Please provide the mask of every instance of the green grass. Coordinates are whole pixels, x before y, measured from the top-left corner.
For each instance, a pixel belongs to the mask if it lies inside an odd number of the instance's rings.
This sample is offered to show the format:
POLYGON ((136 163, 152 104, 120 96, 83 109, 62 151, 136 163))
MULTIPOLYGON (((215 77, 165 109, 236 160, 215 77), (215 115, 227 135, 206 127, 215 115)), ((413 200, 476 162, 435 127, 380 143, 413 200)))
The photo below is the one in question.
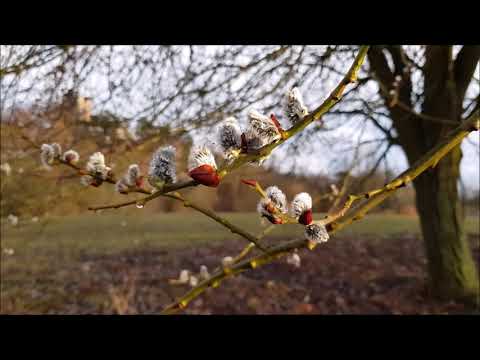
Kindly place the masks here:
MULTIPOLYGON (((141 212, 129 213, 118 211, 78 216, 56 217, 46 218, 35 224, 24 220, 16 227, 11 226, 3 220, 1 224, 1 300, 6 309, 12 309, 16 312, 44 312, 61 305, 69 296, 68 291, 63 285, 76 281, 72 276, 78 272, 83 255, 107 255, 129 250, 170 249, 168 256, 175 256, 174 248, 216 243, 240 237, 231 233, 221 225, 200 214, 191 212, 150 215, 141 212), (46 295, 34 300, 31 295, 32 291, 39 291, 46 295), (14 255, 4 254, 4 249, 14 249, 14 255)), ((338 236, 368 236, 379 241, 402 234, 408 233, 419 234, 418 220, 412 217, 382 214, 369 216, 338 233, 338 236)), ((256 234, 263 229, 257 215, 253 213, 226 213, 222 214, 232 222, 256 234)), ((298 225, 277 226, 268 237, 275 238, 294 238, 302 235, 302 227, 298 225)), ((479 233, 479 224, 477 218, 469 218, 466 224, 467 233, 479 233)))
MULTIPOLYGON (((61 217, 52 217, 35 224, 29 223, 13 227, 2 221, 2 248, 13 248, 17 255, 32 255, 51 252, 66 255, 80 252, 105 254, 135 248, 179 247, 197 245, 219 241, 229 240, 239 236, 229 232, 226 228, 202 215, 195 213, 171 213, 144 217, 139 210, 138 215, 113 213, 88 214, 83 216, 61 217)), ((376 235, 382 238, 407 233, 419 234, 419 224, 417 218, 405 216, 381 214, 383 215, 371 215, 339 232, 338 235, 376 235)), ((226 213, 222 215, 232 222, 253 233, 261 231, 262 227, 255 213, 226 213)), ((302 227, 297 225, 277 226, 269 237, 280 238, 302 236, 302 227)), ((472 217, 467 219, 466 226, 467 233, 479 233, 479 220, 472 217)))
MULTIPOLYGON (((104 255, 113 254, 127 250, 169 249, 215 243, 240 238, 219 224, 201 214, 191 212, 162 214, 144 216, 140 210, 138 214, 105 212, 97 214, 88 214, 80 216, 54 217, 45 219, 38 223, 21 223, 15 228, 2 221, 1 236, 1 245, 2 273, 8 268, 9 280, 14 268, 17 274, 28 272, 32 274, 50 268, 54 263, 65 264, 76 260, 82 255, 104 255), (15 253, 12 257, 5 254, 3 249, 13 249, 15 253)), ((383 215, 371 215, 341 231, 333 236, 369 236, 379 240, 407 233, 419 234, 419 225, 417 218, 405 216, 381 214, 383 215)), ((224 216, 234 223, 255 234, 264 229, 255 213, 225 213, 224 216)), ((302 236, 303 228, 298 225, 277 226, 269 235, 270 238, 284 239, 302 236)), ((466 225, 467 233, 479 233, 479 224, 476 218, 469 218, 466 225)))
MULTIPOLYGON (((375 214, 371 215, 368 215, 363 219, 338 232, 338 234, 347 235, 352 235, 356 234, 361 235, 377 235, 380 237, 389 237, 401 234, 409 233, 419 235, 420 233, 420 226, 418 218, 409 216, 390 214, 375 214)), ((465 229, 468 234, 480 234, 480 223, 477 217, 471 216, 466 219, 465 225, 465 229)))
MULTIPOLYGON (((173 214, 166 214, 151 216, 138 216, 102 213, 73 217, 52 217, 43 223, 21 225, 15 228, 8 225, 2 227, 2 247, 18 248, 20 251, 45 252, 53 250, 57 252, 77 252, 110 253, 138 247, 145 248, 187 246, 231 239, 239 236, 231 233, 224 227, 200 214, 193 213, 173 214)), ((223 214, 230 220, 254 233, 262 229, 257 216, 253 214, 223 214)), ((298 225, 285 226, 286 232, 276 231, 272 235, 284 237, 302 232, 298 225)))

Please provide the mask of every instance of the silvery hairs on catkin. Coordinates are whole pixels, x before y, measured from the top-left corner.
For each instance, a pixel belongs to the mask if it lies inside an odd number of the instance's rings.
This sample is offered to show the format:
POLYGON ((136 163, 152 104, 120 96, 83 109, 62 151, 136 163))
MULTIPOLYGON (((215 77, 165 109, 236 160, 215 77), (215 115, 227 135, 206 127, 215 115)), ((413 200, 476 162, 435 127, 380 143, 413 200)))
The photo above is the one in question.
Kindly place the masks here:
POLYGON ((140 170, 139 165, 135 164, 131 164, 133 165, 130 165, 125 176, 125 180, 126 184, 130 187, 132 187, 136 186, 136 182, 137 180, 140 176, 140 170))
POLYGON ((170 183, 174 183, 176 180, 176 164, 175 160, 176 154, 176 148, 170 145, 165 147, 159 148, 153 155, 150 163, 148 175, 149 175, 148 179, 152 185, 156 184, 157 182, 170 183))
POLYGON ((240 149, 241 145, 241 129, 236 118, 234 117, 227 117, 219 126, 217 132, 218 140, 224 154, 232 150, 236 150, 240 149))
POLYGON ((53 150, 53 155, 55 159, 57 159, 61 158, 62 152, 62 148, 60 144, 56 143, 52 143, 51 146, 53 150))
POLYGON ((41 154, 40 158, 42 163, 44 167, 49 168, 52 163, 53 163, 54 159, 54 150, 50 144, 42 144, 41 149, 41 154))
POLYGON ((110 170, 110 168, 106 166, 105 162, 105 158, 103 154, 100 152, 96 152, 90 156, 88 161, 86 165, 86 169, 90 174, 95 175, 101 177, 104 181, 108 176, 108 174, 110 170))
POLYGON ((74 164, 78 162, 80 158, 79 153, 72 149, 68 150, 62 155, 62 160, 66 162, 68 162, 74 164))
POLYGON ((260 113, 257 110, 253 109, 248 112, 250 131, 251 129, 252 138, 258 138, 262 146, 269 144, 277 140, 281 137, 280 133, 276 126, 271 119, 267 116, 260 113))
POLYGON ((287 213, 287 199, 285 194, 276 186, 271 186, 264 190, 267 196, 278 210, 279 210, 283 213, 287 213))
POLYGON ((217 169, 216 161, 212 153, 209 148, 205 145, 193 147, 188 160, 188 172, 200 166, 205 165, 210 165, 213 169, 217 169))
POLYGON ((308 109, 304 104, 302 96, 298 88, 294 87, 286 93, 285 108, 286 114, 290 121, 293 125, 304 118, 308 113, 308 109))
POLYGON ((311 196, 307 193, 303 192, 296 195, 295 196, 291 203, 290 210, 292 216, 295 217, 299 217, 303 212, 312 208, 312 200, 311 196))
POLYGON ((306 239, 312 242, 316 243, 327 242, 329 238, 329 235, 325 227, 325 226, 313 223, 312 224, 305 226, 305 235, 306 239))

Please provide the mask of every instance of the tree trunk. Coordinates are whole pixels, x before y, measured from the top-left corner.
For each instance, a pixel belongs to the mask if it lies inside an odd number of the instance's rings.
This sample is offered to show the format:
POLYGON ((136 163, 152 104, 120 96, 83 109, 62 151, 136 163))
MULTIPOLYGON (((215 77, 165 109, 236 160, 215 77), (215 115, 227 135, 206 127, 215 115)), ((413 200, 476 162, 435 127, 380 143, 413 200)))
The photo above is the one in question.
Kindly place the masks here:
MULTIPOLYGON (((465 233, 457 187, 462 152, 459 146, 444 157, 435 168, 427 171, 414 180, 416 196, 416 204, 420 219, 428 263, 430 289, 433 295, 445 299, 464 299, 479 304, 480 293, 478 273, 465 233)), ((454 63, 451 46, 427 46, 423 69, 424 83, 424 100, 422 104, 422 114, 460 122, 462 111, 462 105, 466 89, 471 80, 476 65, 480 56, 480 47, 463 47, 454 63)), ((390 114, 398 134, 398 139, 411 165, 433 147, 453 126, 434 122, 427 122, 397 107, 391 107, 390 114)), ((403 74, 405 65, 402 60, 402 47, 392 46, 388 48, 393 60, 395 71, 392 72, 380 47, 372 47, 369 52, 369 62, 381 82, 388 85, 394 81, 394 74, 403 74)), ((411 80, 409 76, 404 86, 400 89, 399 99, 412 109, 411 94, 411 80)), ((386 105, 389 101, 388 97, 383 93, 386 105)))
POLYGON ((457 182, 459 178, 459 165, 462 154, 459 146, 438 163, 435 169, 430 170, 418 177, 414 183, 416 191, 416 203, 419 214, 428 263, 430 290, 436 296, 443 299, 464 299, 478 304, 479 290, 479 282, 476 267, 472 257, 468 241, 465 235, 457 189, 457 182))

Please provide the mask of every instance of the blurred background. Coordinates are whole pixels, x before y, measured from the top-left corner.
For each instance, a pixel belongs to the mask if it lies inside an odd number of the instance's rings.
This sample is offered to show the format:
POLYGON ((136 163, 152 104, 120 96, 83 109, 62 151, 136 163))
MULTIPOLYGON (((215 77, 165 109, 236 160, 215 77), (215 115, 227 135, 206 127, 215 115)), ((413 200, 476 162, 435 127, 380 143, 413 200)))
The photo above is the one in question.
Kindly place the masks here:
MULTIPOLYGON (((358 51, 358 46, 0 46, 1 106, 1 313, 112 313, 121 314, 154 313, 190 288, 168 284, 185 268, 197 273, 202 264, 213 270, 224 256, 236 256, 245 242, 218 224, 170 199, 156 199, 140 210, 136 207, 90 212, 87 207, 120 202, 139 195, 119 195, 109 183, 97 188, 82 186, 72 168, 57 166, 49 171, 40 164, 39 145, 58 141, 64 149, 76 149, 82 165, 93 152, 102 151, 114 172, 121 176, 130 164, 137 163, 146 174, 152 153, 160 146, 170 144, 176 146, 178 178, 187 179, 187 158, 193 144, 217 145, 216 125, 228 116, 235 116, 246 127, 248 109, 275 113, 286 129, 288 125, 283 106, 287 89, 298 86, 310 111, 320 104, 344 76, 358 51)), ((195 301, 186 313, 210 314, 273 313, 317 314, 356 313, 458 313, 475 311, 452 295, 439 298, 428 284, 436 277, 444 278, 456 265, 451 263, 437 267, 431 243, 437 241, 439 251, 448 240, 462 248, 461 263, 478 273, 479 247, 479 132, 473 132, 466 138, 447 172, 440 162, 438 173, 397 192, 365 219, 334 235, 330 241, 313 252, 302 252, 300 268, 282 261, 230 280, 195 301), (445 174, 453 181, 446 187, 452 208, 442 216, 440 195, 445 174), (443 238, 441 224, 443 218, 462 223, 449 238, 443 238), (427 188, 436 188, 429 198, 427 188)), ((199 187, 181 191, 186 198, 214 210, 254 234, 266 227, 255 212, 258 196, 239 181, 248 178, 259 180, 263 186, 278 185, 290 198, 302 191, 311 193, 317 218, 333 205, 332 186, 341 189, 347 179, 348 194, 379 188, 402 172, 460 122, 479 108, 480 90, 479 48, 475 46, 374 46, 359 73, 358 82, 348 88, 343 100, 319 121, 277 149, 261 167, 247 165, 227 176, 217 189, 199 187)), ((302 235, 302 227, 290 225, 277 227, 265 241, 272 243, 302 235)))

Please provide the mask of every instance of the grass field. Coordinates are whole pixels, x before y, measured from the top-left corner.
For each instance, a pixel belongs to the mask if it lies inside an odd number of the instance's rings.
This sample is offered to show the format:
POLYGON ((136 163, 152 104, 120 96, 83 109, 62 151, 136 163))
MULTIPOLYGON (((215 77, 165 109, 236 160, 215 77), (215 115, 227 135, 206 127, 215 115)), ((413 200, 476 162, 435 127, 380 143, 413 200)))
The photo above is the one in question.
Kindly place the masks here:
MULTIPOLYGON (((75 275, 85 258, 100 256, 113 256, 127 252, 169 250, 164 253, 172 259, 176 257, 176 250, 209 246, 222 246, 227 240, 240 239, 237 235, 232 234, 223 227, 202 215, 197 213, 163 214, 145 217, 139 210, 138 215, 108 212, 72 217, 53 217, 44 219, 35 224, 25 220, 14 227, 2 220, 1 235, 1 292, 2 308, 0 312, 43 312, 45 308, 51 309, 53 300, 63 302, 68 296, 68 284, 75 281, 75 275), (59 290, 51 291, 51 287, 62 288, 59 290), (50 294, 43 297, 37 294, 50 294)), ((339 233, 334 237, 365 238, 381 241, 409 234, 419 235, 419 226, 417 218, 397 215, 371 215, 339 233)), ((224 216, 234 223, 254 233, 261 231, 262 227, 256 214, 250 213, 225 213, 224 216)), ((272 240, 300 236, 303 229, 295 224, 276 228, 269 236, 272 240)), ((478 218, 469 218, 466 223, 467 233, 476 234, 480 233, 478 218)))
MULTIPOLYGON (((81 252, 108 253, 134 248, 179 247, 232 239, 239 236, 230 233, 226 228, 200 214, 190 213, 180 215, 173 213, 145 217, 139 212, 138 216, 106 213, 69 217, 52 217, 36 223, 22 223, 14 228, 2 220, 2 248, 14 248, 18 256, 50 251, 64 254, 81 252)), ((412 216, 373 214, 334 235, 377 235, 380 239, 407 233, 420 234, 418 219, 412 216)), ((232 222, 253 233, 259 232, 263 228, 257 215, 253 213, 225 213, 221 215, 232 222)), ((287 225, 276 228, 269 236, 275 238, 302 236, 302 227, 296 225, 287 225)), ((478 234, 480 226, 478 219, 471 217, 466 220, 466 233, 478 234)))

